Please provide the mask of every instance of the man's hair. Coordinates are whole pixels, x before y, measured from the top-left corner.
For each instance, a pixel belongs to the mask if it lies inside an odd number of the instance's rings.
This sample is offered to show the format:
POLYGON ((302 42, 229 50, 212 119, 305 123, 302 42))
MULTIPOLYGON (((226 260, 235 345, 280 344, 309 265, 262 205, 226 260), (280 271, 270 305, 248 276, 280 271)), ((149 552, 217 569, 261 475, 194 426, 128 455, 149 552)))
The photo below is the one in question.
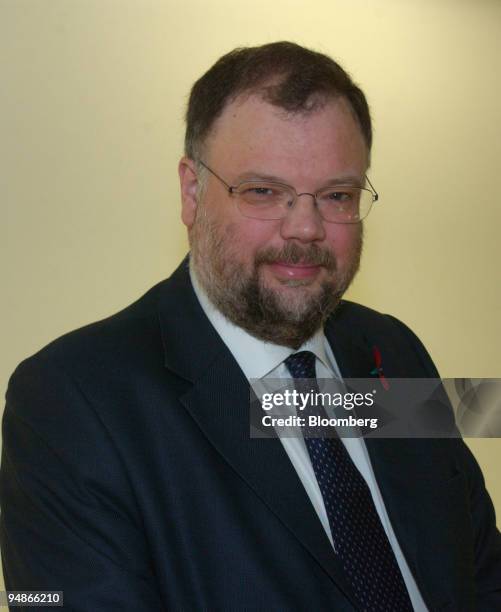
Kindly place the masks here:
POLYGON ((266 101, 291 113, 308 113, 323 105, 327 99, 342 97, 348 101, 359 124, 369 152, 372 144, 372 128, 369 108, 364 94, 340 65, 328 56, 290 42, 282 41, 255 47, 238 48, 224 55, 192 86, 186 116, 185 155, 192 159, 199 160, 204 142, 215 122, 227 104, 242 94, 258 94, 266 101))

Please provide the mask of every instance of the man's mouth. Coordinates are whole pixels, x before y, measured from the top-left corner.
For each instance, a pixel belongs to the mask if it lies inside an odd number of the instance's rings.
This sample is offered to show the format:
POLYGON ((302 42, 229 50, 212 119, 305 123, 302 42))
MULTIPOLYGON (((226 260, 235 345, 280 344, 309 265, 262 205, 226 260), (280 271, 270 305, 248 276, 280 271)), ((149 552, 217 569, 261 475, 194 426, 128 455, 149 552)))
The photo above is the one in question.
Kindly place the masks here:
POLYGON ((322 266, 318 264, 281 262, 283 261, 276 261, 269 264, 270 269, 277 278, 285 280, 304 280, 313 279, 318 275, 322 268, 322 266))

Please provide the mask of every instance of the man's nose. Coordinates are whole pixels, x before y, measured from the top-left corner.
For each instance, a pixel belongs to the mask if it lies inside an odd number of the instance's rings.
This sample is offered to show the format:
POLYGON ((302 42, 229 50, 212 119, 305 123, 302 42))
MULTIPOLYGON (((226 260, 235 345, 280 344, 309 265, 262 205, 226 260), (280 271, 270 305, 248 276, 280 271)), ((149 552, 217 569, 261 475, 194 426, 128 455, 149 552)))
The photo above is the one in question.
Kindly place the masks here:
POLYGON ((318 210, 314 195, 309 193, 302 193, 297 196, 293 205, 289 208, 285 217, 283 218, 281 226, 281 236, 285 239, 296 239, 302 242, 309 242, 325 239, 325 233, 324 222, 318 210))

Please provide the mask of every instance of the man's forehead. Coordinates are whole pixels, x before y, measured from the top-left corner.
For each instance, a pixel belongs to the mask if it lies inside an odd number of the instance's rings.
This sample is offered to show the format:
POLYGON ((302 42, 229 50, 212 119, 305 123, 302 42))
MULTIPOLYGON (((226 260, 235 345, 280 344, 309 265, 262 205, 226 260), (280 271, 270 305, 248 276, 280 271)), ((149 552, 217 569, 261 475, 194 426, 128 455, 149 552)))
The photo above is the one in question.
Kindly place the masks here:
POLYGON ((264 125, 267 120, 295 124, 306 124, 330 107, 336 107, 351 117, 358 126, 358 122, 356 116, 349 102, 343 96, 329 97, 314 95, 306 107, 300 110, 293 111, 269 102, 259 91, 255 91, 242 93, 232 99, 226 104, 221 113, 214 122, 212 127, 206 139, 206 145, 216 139, 221 133, 231 129, 239 130, 251 123, 256 123, 256 127, 264 125))
POLYGON ((240 95, 228 103, 216 121, 204 145, 205 162, 217 163, 221 160, 230 162, 235 154, 244 155, 244 150, 251 158, 260 153, 267 158, 275 156, 279 152, 281 158, 288 151, 291 156, 303 149, 308 152, 309 158, 321 151, 331 154, 334 147, 340 156, 342 149, 353 158, 352 152, 362 151, 366 161, 368 157, 364 138, 356 117, 348 101, 340 96, 316 100, 310 111, 293 112, 270 103, 258 93, 253 92, 240 95))

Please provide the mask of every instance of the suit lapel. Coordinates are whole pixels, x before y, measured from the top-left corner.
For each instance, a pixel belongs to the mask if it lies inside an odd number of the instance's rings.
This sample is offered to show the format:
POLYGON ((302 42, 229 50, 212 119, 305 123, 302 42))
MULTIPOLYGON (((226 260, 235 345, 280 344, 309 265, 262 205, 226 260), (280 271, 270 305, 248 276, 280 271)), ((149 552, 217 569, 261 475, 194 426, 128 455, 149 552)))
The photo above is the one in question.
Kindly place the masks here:
POLYGON ((362 330, 349 321, 345 321, 342 316, 344 307, 342 302, 340 306, 333 317, 330 318, 326 324, 325 333, 333 351, 337 363, 343 378, 369 378, 374 367, 374 360, 372 356, 370 343, 362 330))
POLYGON ((204 314, 192 289, 188 274, 187 261, 183 263, 165 285, 160 301, 159 314, 163 339, 166 366, 192 383, 188 391, 179 398, 207 438, 230 465, 320 565, 350 601, 355 605, 351 587, 346 583, 342 569, 309 499, 279 439, 250 438, 250 391, 249 384, 235 360, 204 314))
POLYGON ((444 541, 444 523, 440 520, 433 520, 433 516, 440 516, 440 509, 450 505, 449 491, 450 486, 445 475, 441 473, 444 468, 443 457, 440 447, 442 440, 402 439, 365 439, 371 462, 384 502, 389 519, 406 560, 424 599, 429 609, 439 610, 450 604, 450 596, 445 575, 443 583, 427 579, 430 573, 443 572, 445 567, 435 567, 436 559, 430 558, 427 542, 433 542, 440 548, 439 542, 444 542, 443 551, 445 555, 451 544, 444 541))
MULTIPOLYGON (((366 438, 365 443, 378 486, 380 490, 388 516, 400 546, 423 597, 430 608, 437 608, 445 603, 439 594, 429 592, 419 568, 418 550, 419 536, 416 526, 424 523, 419 515, 421 507, 420 500, 429 498, 428 484, 433 470, 427 471, 427 478, 423 479, 417 472, 423 461, 423 448, 419 442, 406 439, 388 439, 366 438), (411 482, 414 486, 412 491, 408 488, 411 482)), ((374 344, 371 339, 359 325, 344 319, 341 304, 340 311, 327 324, 325 332, 334 354, 343 378, 371 378, 375 365, 373 350, 374 344)), ((399 368, 396 374, 389 370, 387 376, 404 376, 399 368)), ((420 375, 413 372, 411 376, 420 375)))
POLYGON ((347 596, 351 599, 351 588, 346 584, 341 568, 311 503, 279 439, 250 438, 249 406, 250 402, 249 385, 229 352, 218 360, 181 400, 206 436, 227 462, 245 481, 291 533, 295 536, 324 569, 347 596))

